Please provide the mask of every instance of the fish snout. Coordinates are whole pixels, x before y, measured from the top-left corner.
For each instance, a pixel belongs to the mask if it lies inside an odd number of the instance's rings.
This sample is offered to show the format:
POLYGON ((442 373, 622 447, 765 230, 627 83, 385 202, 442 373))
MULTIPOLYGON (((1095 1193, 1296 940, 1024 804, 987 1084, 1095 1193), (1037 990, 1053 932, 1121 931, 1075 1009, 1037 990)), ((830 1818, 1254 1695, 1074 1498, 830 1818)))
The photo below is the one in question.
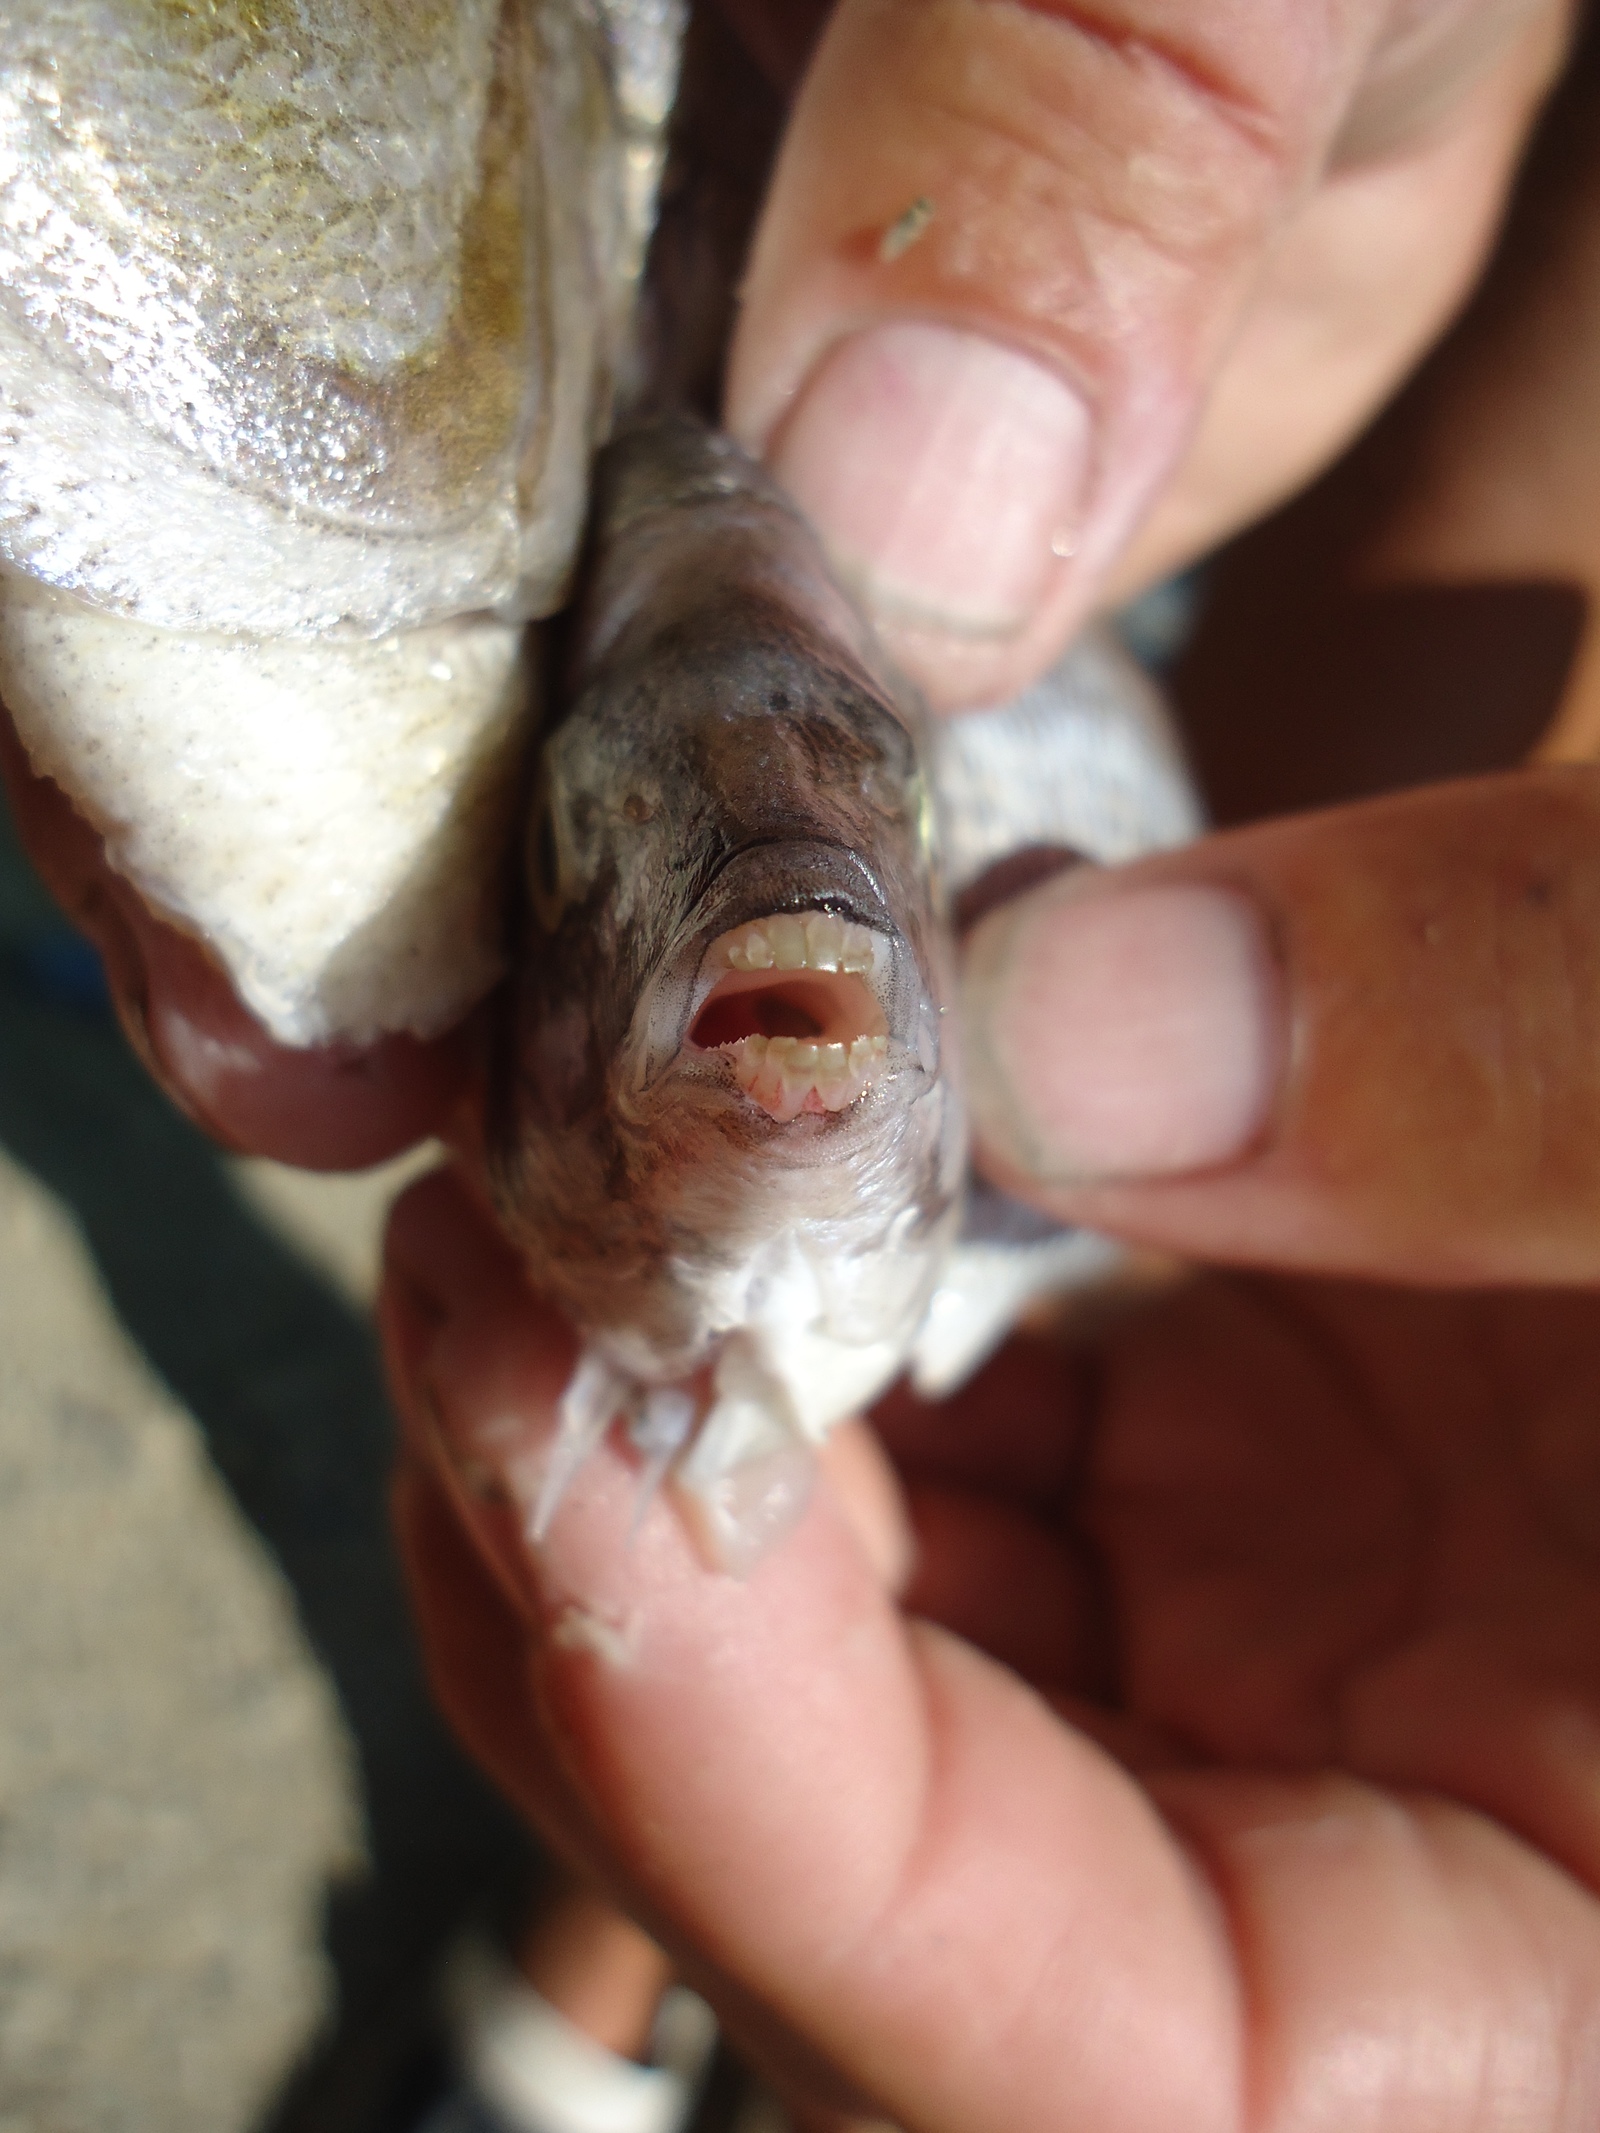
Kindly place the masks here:
POLYGON ((767 913, 723 932, 709 944, 701 968, 710 986, 685 1036, 689 1051, 725 1055, 740 1090, 772 1118, 784 1123, 804 1113, 836 1113, 847 1109, 882 1076, 888 1057, 890 1025, 878 993, 893 949, 886 937, 826 909, 767 913))
POLYGON ((644 1002, 646 1078, 672 1065, 683 1068, 691 1080, 735 1088, 755 1111, 784 1126, 801 1117, 844 1114, 899 1067, 936 1071, 937 1045, 931 981, 906 930, 895 922, 877 882, 857 855, 837 846, 762 847, 730 861, 701 902, 644 1002))

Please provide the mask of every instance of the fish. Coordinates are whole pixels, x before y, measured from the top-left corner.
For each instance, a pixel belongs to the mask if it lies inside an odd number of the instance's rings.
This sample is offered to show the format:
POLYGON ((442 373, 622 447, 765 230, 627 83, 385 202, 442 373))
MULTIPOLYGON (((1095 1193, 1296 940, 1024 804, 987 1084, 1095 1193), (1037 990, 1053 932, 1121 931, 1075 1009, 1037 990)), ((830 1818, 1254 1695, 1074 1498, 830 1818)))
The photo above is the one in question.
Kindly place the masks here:
POLYGON ((922 1316, 956 1216, 967 1151, 922 753, 914 721, 798 511, 739 448, 689 419, 666 417, 624 432, 597 464, 594 549, 572 626, 564 707, 542 741, 523 869, 527 926, 499 1028, 488 1140, 497 1211, 539 1289, 559 1303, 589 1344, 568 1396, 546 1515, 568 1474, 622 1411, 659 1461, 687 1451, 676 1480, 698 1500, 720 1561, 742 1561, 792 1515, 806 1478, 802 1450, 899 1370, 906 1326, 922 1316))
POLYGON ((306 1045, 444 1030, 496 981, 504 965, 500 874, 534 699, 526 626, 564 603, 585 521, 590 463, 628 376, 632 316, 683 28, 677 0, 140 0, 0 0, 0 689, 34 769, 56 780, 104 838, 108 862, 222 963, 244 1001, 281 1043, 306 1045))
POLYGON ((520 871, 525 929, 497 1018, 486 1142, 494 1205, 537 1290, 557 1304, 583 1340, 532 1516, 542 1533, 583 1461, 619 1419, 641 1455, 646 1497, 665 1476, 715 1567, 746 1575, 805 1508, 818 1444, 911 1364, 925 1390, 943 1389, 973 1369, 1032 1295, 1104 1268, 1110 1248, 971 1186, 953 965, 953 902, 1020 851, 1057 858, 1178 840, 1196 819, 1180 758, 1158 710, 1102 645, 1097 699, 1079 649, 1065 718, 1063 689, 934 732, 833 573, 814 534, 768 474, 726 438, 679 414, 626 429, 597 462, 592 543, 541 743, 520 871))

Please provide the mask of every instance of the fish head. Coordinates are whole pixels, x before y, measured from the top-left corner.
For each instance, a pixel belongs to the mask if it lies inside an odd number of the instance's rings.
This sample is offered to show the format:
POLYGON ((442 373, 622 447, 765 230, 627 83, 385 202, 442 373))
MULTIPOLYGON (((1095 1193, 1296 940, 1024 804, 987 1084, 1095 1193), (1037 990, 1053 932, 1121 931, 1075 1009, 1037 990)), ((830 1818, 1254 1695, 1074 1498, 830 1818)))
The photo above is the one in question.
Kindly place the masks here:
POLYGON ((575 1126, 599 1104, 619 1116, 671 1100, 733 1090, 749 1102, 712 1105, 742 1139, 780 1145, 763 1127, 845 1112, 883 1075, 889 1050, 937 1073, 945 986, 933 902, 927 790, 914 734, 860 675, 808 659, 791 644, 753 644, 745 631, 734 644, 700 635, 619 690, 603 675, 544 744, 524 860, 530 930, 520 987, 519 1061, 534 1077, 541 1115, 575 1126), (570 1039, 574 1015, 585 1023, 581 1055, 570 1039))
POLYGON ((528 904, 540 937, 529 948, 534 993, 585 1001, 610 1086, 638 1092, 668 1069, 725 1080, 748 1038, 833 1044, 888 1041, 927 1052, 926 1025, 942 993, 931 926, 926 789, 915 741, 903 722, 856 677, 795 658, 794 648, 698 640, 633 688, 596 687, 544 749, 526 859, 528 904))
POLYGON ((764 1269, 797 1250, 836 1265, 897 1260, 889 1317, 913 1311, 905 1282, 952 1209, 964 1163, 925 770, 916 725, 878 671, 796 589, 792 514, 760 488, 710 515, 732 525, 723 571, 696 538, 693 510, 678 510, 679 549, 645 570, 649 599, 632 596, 591 635, 601 652, 542 747, 525 856, 528 930, 501 1048, 495 1155, 502 1210, 540 1278, 588 1329, 632 1327, 640 1374, 671 1374, 749 1312, 764 1269))

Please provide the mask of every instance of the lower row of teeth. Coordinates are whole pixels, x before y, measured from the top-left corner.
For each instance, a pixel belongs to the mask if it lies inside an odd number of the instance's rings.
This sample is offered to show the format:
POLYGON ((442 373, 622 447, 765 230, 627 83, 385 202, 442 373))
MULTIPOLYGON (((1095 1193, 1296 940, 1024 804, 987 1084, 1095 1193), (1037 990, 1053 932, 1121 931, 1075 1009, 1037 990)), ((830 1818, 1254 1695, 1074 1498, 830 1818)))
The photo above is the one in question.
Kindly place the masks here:
POLYGON ((887 1055, 887 1038, 881 1035, 858 1037, 848 1042, 750 1035, 727 1047, 739 1087, 776 1120, 789 1121, 805 1112, 840 1112, 856 1101, 880 1074, 887 1055))

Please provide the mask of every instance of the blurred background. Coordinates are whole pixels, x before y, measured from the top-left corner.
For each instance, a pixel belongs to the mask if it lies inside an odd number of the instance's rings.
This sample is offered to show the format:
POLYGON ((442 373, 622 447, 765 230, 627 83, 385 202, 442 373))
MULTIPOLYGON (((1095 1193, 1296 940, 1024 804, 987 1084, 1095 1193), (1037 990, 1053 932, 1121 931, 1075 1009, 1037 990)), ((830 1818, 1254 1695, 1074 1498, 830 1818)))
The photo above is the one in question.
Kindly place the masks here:
POLYGON ((405 2125, 433 2077, 429 1994, 439 1955, 464 1922, 512 1903, 533 1867, 524 1838, 450 1745, 426 1698, 384 1518, 390 1430, 368 1318, 383 1209, 411 1162, 353 1179, 312 1178, 217 1152, 151 1088, 117 1032, 94 959, 38 888, 0 815, 0 2133, 383 2133, 405 2125))

